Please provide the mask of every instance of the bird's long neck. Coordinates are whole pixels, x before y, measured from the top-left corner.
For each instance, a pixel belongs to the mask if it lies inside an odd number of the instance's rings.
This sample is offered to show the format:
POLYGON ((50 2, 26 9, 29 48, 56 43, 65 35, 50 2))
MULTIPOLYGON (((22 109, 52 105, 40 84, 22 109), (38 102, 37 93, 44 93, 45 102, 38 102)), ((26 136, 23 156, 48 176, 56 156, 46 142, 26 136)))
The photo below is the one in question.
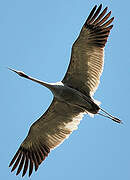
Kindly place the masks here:
POLYGON ((19 71, 14 70, 16 69, 8 68, 10 70, 14 72, 20 76, 33 81, 42 85, 49 89, 53 92, 54 88, 54 85, 56 84, 52 83, 48 83, 34 78, 27 75, 23 72, 19 71))
POLYGON ((27 79, 31 80, 44 86, 52 91, 53 91, 53 87, 52 83, 48 83, 34 78, 26 75, 23 75, 25 76, 21 76, 27 79))

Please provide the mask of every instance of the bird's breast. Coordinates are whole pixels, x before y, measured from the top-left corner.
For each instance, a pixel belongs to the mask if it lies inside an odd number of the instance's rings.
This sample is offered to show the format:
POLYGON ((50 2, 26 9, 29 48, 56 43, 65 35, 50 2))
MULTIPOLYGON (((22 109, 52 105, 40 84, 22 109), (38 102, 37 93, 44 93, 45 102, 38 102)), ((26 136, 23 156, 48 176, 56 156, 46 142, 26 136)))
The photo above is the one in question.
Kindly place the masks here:
POLYGON ((70 104, 74 106, 78 106, 80 108, 93 114, 96 114, 99 110, 100 109, 98 105, 94 103, 93 99, 89 96, 87 96, 76 90, 65 85, 66 86, 60 86, 56 87, 56 89, 54 93, 53 93, 55 97, 61 101, 65 101, 63 102, 70 104))

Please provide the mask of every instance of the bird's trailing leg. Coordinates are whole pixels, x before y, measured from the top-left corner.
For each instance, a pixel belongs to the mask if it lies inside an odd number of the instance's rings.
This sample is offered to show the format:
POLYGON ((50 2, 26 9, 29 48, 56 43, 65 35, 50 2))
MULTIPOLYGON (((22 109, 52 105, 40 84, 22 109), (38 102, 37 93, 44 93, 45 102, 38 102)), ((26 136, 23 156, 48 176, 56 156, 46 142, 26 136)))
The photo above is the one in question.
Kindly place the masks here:
POLYGON ((104 113, 106 114, 103 114, 98 112, 97 114, 101 115, 102 116, 106 117, 118 123, 122 123, 122 121, 118 118, 113 116, 109 113, 104 110, 105 109, 100 108, 100 110, 104 113))

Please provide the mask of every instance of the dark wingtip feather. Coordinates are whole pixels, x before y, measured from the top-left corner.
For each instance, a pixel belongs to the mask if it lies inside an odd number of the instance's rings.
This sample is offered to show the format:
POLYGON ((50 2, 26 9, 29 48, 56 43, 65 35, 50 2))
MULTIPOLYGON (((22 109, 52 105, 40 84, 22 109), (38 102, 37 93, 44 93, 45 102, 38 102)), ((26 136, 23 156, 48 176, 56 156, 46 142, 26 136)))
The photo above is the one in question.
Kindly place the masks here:
POLYGON ((102 18, 106 13, 108 8, 109 7, 106 7, 97 18, 97 19, 92 23, 96 25, 102 18))
POLYGON ((30 177, 33 171, 33 164, 32 155, 33 154, 29 153, 30 164, 29 169, 29 177, 30 177))
POLYGON ((29 159, 28 158, 28 154, 26 154, 26 158, 23 171, 22 176, 23 177, 26 173, 27 172, 29 159))
POLYGON ((112 18, 102 25, 101 28, 105 28, 106 27, 113 22, 114 18, 113 16, 112 18))
POLYGON ((11 170, 11 172, 15 170, 19 163, 22 155, 21 151, 18 156, 16 161, 11 170))
POLYGON ((89 22, 93 15, 97 7, 97 5, 95 5, 91 11, 85 23, 85 27, 86 26, 88 22, 89 22))
POLYGON ((90 24, 93 22, 100 12, 102 7, 102 4, 101 4, 93 15, 92 18, 87 22, 90 24))
POLYGON ((14 163, 20 152, 20 150, 19 148, 15 155, 11 161, 9 165, 9 167, 11 167, 13 163, 14 163))
POLYGON ((100 4, 97 10, 98 11, 100 12, 102 8, 102 4, 100 4))
POLYGON ((33 166, 35 169, 35 171, 37 171, 39 167, 39 166, 43 160, 44 160, 46 156, 47 158, 49 151, 50 153, 50 149, 47 146, 42 143, 38 144, 33 143, 31 147, 27 149, 24 149, 26 148, 20 146, 19 150, 16 153, 14 157, 9 165, 9 166, 13 165, 13 167, 11 171, 11 172, 15 170, 17 168, 16 176, 17 175, 21 172, 21 171, 23 168, 22 177, 26 174, 28 168, 29 170, 29 177, 30 177, 33 171, 33 166))
MULTIPOLYGON (((100 20, 102 21, 97 22, 96 26, 100 26, 101 25, 110 17, 111 13, 111 10, 105 17, 100 20)), ((104 13, 104 15, 105 15, 105 14, 104 13)))
POLYGON ((84 25, 84 29, 85 27, 88 32, 89 32, 88 39, 89 40, 88 43, 92 44, 97 46, 104 47, 107 41, 108 37, 109 34, 111 29, 112 29, 113 25, 109 25, 113 22, 114 18, 115 17, 113 17, 109 19, 110 15, 111 15, 111 11, 106 14, 108 7, 106 7, 101 13, 102 4, 100 4, 100 5, 97 9, 97 11, 95 7, 94 7, 91 12, 86 21, 84 25))
POLYGON ((102 8, 102 3, 98 6, 101 8, 102 8))
POLYGON ((36 172, 39 166, 35 153, 32 152, 32 156, 35 167, 35 170, 36 172))
POLYGON ((22 157, 22 158, 17 171, 16 175, 18 175, 22 169, 24 163, 25 157, 24 153, 22 157))

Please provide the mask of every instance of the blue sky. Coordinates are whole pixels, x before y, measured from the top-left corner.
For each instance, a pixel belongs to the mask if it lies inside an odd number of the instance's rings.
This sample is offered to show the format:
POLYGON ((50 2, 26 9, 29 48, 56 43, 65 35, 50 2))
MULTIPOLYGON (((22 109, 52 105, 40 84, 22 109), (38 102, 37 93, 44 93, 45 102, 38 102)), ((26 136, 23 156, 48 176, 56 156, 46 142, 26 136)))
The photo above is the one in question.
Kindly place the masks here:
MULTIPOLYGON (((10 67, 23 71, 29 75, 42 80, 50 82, 60 81, 63 77, 66 71, 70 59, 71 47, 92 7, 96 4, 103 3, 103 7, 108 6, 115 18, 114 23, 114 27, 111 32, 105 51, 105 62, 104 71, 102 76, 100 85, 94 97, 98 100, 102 102, 101 106, 112 114, 122 118, 124 125, 117 124, 108 119, 96 115, 93 119, 86 115, 81 122, 78 129, 60 146, 50 153, 49 157, 45 161, 40 167, 37 173, 33 173, 31 180, 39 179, 40 180, 44 179, 49 180, 55 179, 60 180, 68 179, 111 180, 115 179, 122 180, 130 180, 130 112, 129 104, 130 94, 130 85, 129 81, 130 73, 130 49, 129 45, 130 37, 130 23, 129 19, 130 15, 129 7, 130 5, 129 1, 110 1, 106 0, 102 1, 95 0, 91 1, 83 0, 61 0, 49 1, 40 0, 36 1, 32 0, 6 0, 0 2, 0 32, 1 36, 0 41, 0 73, 1 91, 0 95, 1 103, 1 131, 0 129, 1 145, 0 152, 1 168, 0 179, 13 180, 21 178, 21 174, 18 178, 15 174, 10 172, 8 165, 12 157, 27 134, 29 127, 47 108, 51 102, 52 98, 52 94, 45 88, 39 85, 19 77, 13 73, 9 72, 6 67, 10 67)), ((26 175, 23 179, 29 179, 26 175)))

